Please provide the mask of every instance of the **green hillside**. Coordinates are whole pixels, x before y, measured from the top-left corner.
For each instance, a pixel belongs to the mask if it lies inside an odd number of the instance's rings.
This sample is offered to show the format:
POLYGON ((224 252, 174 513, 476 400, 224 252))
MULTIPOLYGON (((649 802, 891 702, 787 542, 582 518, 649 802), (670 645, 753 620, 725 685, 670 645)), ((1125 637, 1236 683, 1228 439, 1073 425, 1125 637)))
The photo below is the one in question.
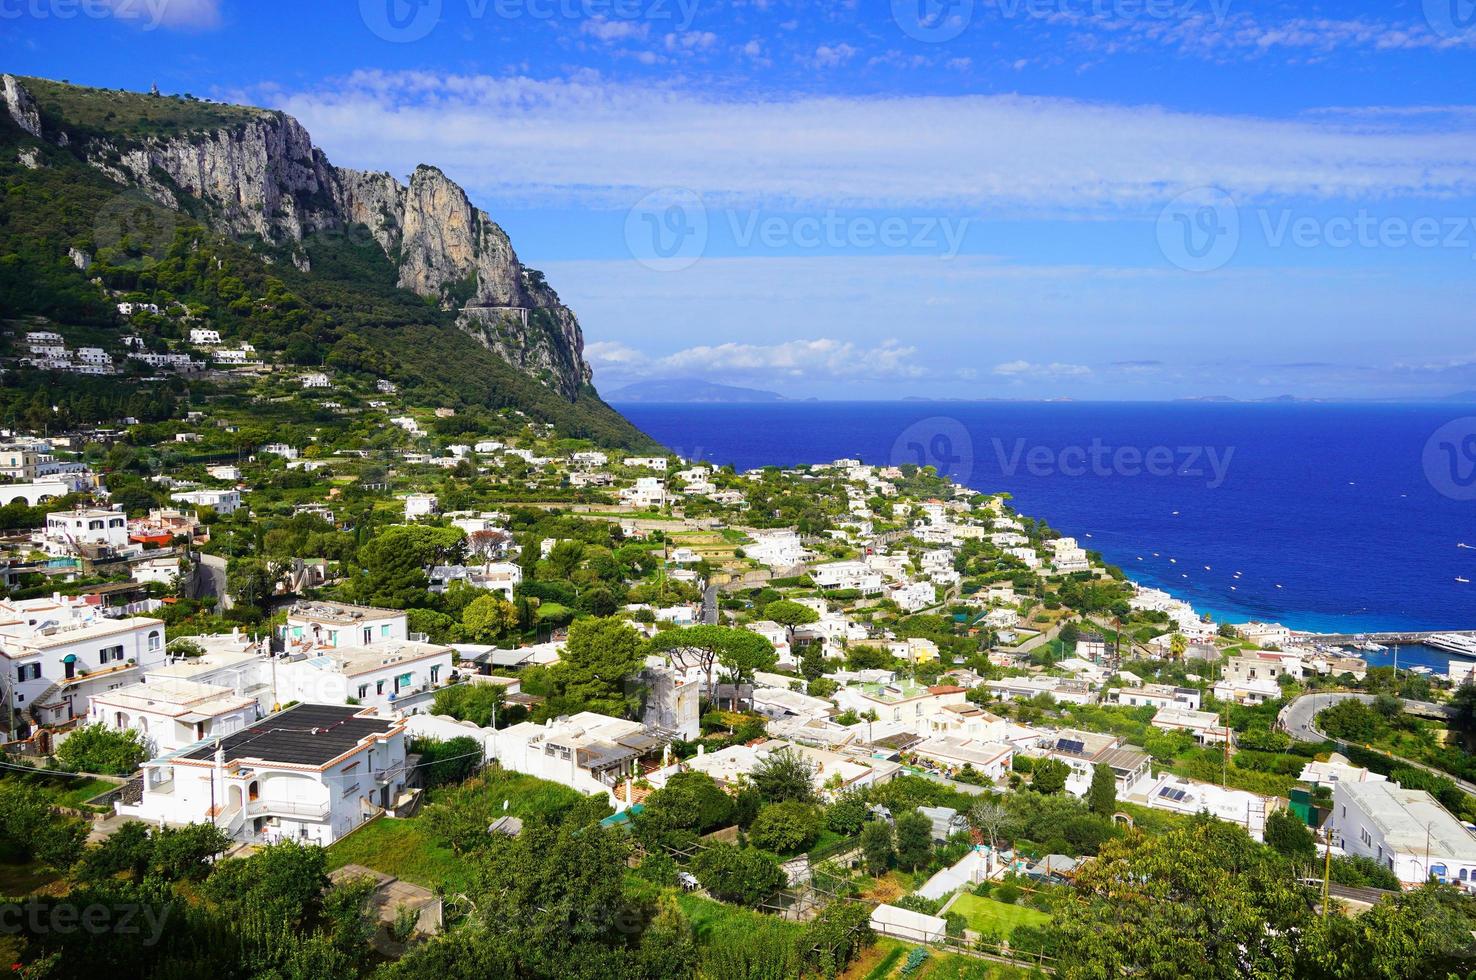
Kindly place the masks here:
MULTIPOLYGON (((303 243, 312 268, 306 273, 259 240, 230 240, 203 225, 204 206, 182 197, 192 214, 163 208, 138 191, 126 189, 67 149, 35 140, 0 113, 0 312, 12 322, 0 344, 0 353, 13 354, 21 320, 28 329, 54 329, 76 343, 105 347, 120 359, 123 335, 138 335, 149 350, 168 351, 186 339, 188 326, 218 329, 227 344, 250 343, 273 368, 329 368, 347 387, 371 390, 376 379, 393 381, 407 406, 493 409, 514 408, 555 426, 562 434, 612 446, 643 447, 652 443, 586 386, 571 402, 525 375, 453 325, 453 316, 413 293, 397 288, 394 267, 364 228, 321 234, 303 243), (168 306, 175 315, 120 317, 115 306, 126 297, 168 306), (91 260, 85 272, 68 254, 71 249, 91 260)), ((118 131, 131 136, 162 129, 187 130, 258 110, 71 87, 27 79, 44 115, 64 114, 69 130, 118 131)), ((131 361, 129 371, 108 386, 148 387, 131 361)), ((30 387, 25 370, 13 368, 7 386, 30 387)))

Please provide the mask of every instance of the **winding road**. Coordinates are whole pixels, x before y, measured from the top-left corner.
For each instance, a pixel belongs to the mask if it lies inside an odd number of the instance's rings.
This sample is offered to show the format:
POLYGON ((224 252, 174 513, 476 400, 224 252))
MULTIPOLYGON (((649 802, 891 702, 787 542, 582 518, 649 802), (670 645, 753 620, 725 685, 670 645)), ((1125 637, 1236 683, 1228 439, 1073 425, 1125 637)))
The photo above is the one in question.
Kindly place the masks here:
MULTIPOLYGON (((1352 699, 1373 703, 1375 696, 1352 692, 1317 692, 1299 697, 1283 708, 1278 718, 1280 727, 1295 739, 1310 742, 1330 741, 1343 748, 1347 743, 1328 736, 1315 727, 1317 714, 1339 702, 1352 699)), ((1449 779, 1468 795, 1476 796, 1476 785, 1435 767, 1397 755, 1373 746, 1365 746, 1371 750, 1389 756, 1403 764, 1449 779)), ((1451 710, 1448 705, 1405 699, 1399 699, 1406 710, 1422 715, 1448 716, 1451 710)))

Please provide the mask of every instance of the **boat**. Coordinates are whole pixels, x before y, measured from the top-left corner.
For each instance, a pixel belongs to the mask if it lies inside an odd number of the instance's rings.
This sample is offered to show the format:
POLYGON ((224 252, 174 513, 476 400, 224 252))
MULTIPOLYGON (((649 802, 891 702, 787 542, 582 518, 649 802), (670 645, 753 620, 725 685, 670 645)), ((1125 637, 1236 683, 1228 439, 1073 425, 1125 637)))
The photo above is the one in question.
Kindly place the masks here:
POLYGON ((1428 636, 1424 641, 1425 645, 1445 652, 1467 657, 1476 658, 1476 637, 1453 633, 1439 633, 1428 636))
POLYGON ((1455 580, 1457 583, 1466 584, 1470 584, 1470 579, 1458 576, 1457 576, 1455 580))

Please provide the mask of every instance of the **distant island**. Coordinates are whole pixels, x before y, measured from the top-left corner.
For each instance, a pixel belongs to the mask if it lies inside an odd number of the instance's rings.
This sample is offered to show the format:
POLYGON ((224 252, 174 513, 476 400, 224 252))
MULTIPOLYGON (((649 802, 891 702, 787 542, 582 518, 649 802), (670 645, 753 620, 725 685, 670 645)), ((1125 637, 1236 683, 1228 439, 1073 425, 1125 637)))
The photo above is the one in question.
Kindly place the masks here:
POLYGON ((714 383, 699 379, 657 379, 634 383, 611 393, 608 397, 611 402, 638 403, 743 403, 784 401, 784 397, 771 391, 714 383))

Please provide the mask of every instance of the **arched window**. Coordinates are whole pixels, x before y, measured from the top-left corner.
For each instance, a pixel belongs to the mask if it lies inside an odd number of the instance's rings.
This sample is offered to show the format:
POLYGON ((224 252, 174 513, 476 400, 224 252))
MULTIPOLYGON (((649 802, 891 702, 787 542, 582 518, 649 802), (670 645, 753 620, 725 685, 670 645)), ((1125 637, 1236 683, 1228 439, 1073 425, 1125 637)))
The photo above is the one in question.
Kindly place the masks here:
POLYGON ((148 635, 148 651, 155 651, 159 649, 161 644, 161 635, 159 630, 153 630, 148 635))

